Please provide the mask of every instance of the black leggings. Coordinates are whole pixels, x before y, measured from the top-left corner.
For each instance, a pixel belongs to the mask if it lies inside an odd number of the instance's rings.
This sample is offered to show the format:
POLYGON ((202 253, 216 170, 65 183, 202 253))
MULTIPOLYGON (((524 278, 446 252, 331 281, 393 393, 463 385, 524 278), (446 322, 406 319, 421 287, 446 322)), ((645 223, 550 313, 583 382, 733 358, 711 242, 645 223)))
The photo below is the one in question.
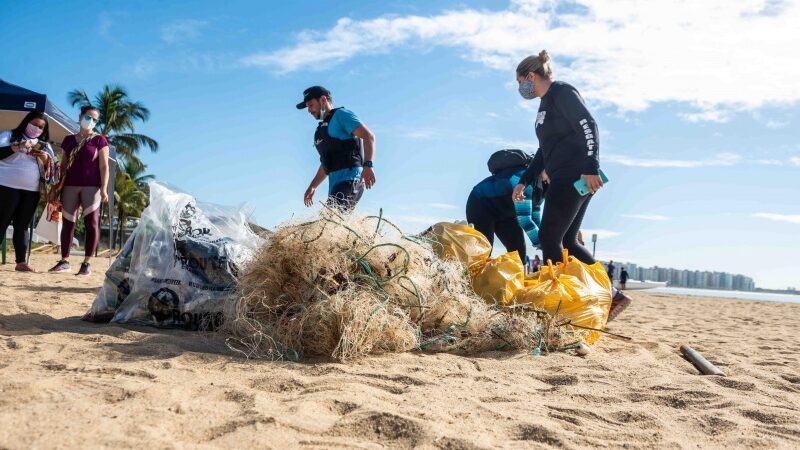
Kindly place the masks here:
POLYGON ((40 194, 38 191, 30 191, 12 188, 0 185, 0 233, 1 231, 0 240, 5 236, 8 226, 13 223, 14 227, 13 237, 12 241, 15 249, 16 263, 26 263, 27 255, 29 234, 28 229, 34 217, 39 202, 40 194))
POLYGON ((492 246, 495 233, 508 252, 517 251, 521 260, 525 262, 526 250, 525 234, 517 219, 509 193, 508 200, 511 208, 501 208, 505 211, 499 211, 500 207, 493 198, 484 198, 471 194, 468 199, 466 210, 467 221, 486 237, 492 246))
POLYGON ((587 264, 594 264, 595 260, 587 249, 577 241, 577 236, 587 208, 593 195, 580 196, 570 180, 553 180, 548 187, 545 196, 544 208, 539 233, 539 237, 543 254, 543 261, 545 265, 549 258, 554 263, 562 260, 562 249, 566 248, 570 255, 587 264))

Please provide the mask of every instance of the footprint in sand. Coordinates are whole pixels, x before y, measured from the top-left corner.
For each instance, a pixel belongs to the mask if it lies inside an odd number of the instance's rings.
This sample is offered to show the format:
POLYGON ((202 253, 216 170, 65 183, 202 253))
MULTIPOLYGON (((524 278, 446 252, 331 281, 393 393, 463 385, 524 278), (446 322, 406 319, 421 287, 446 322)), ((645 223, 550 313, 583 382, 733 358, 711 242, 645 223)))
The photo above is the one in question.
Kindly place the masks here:
POLYGON ((711 380, 720 386, 736 390, 745 391, 751 391, 755 390, 755 384, 750 382, 738 381, 730 378, 716 377, 711 380))
POLYGON ((519 426, 514 434, 517 440, 530 441, 544 444, 555 447, 566 447, 562 441, 558 436, 558 434, 540 425, 532 424, 525 424, 520 426, 519 426))
POLYGON ((103 400, 110 404, 115 404, 126 400, 135 397, 137 393, 123 388, 117 387, 107 387, 103 395, 103 400))
POLYGON ((737 424, 731 421, 714 416, 702 416, 697 419, 699 427, 702 431, 704 433, 710 436, 716 436, 733 431, 737 428, 737 424))
POLYGON ((784 416, 755 410, 744 410, 739 412, 745 417, 758 422, 769 425, 780 425, 784 424, 793 423, 795 420, 789 417, 784 416))
POLYGON ((782 374, 784 375, 780 375, 783 379, 793 384, 800 384, 800 376, 793 375, 791 374, 782 374))
POLYGON ((247 410, 255 407, 255 395, 246 393, 241 391, 233 390, 227 390, 224 394, 224 399, 227 401, 237 403, 242 409, 247 410))
POLYGON ((479 447, 475 445, 468 441, 460 439, 447 437, 437 438, 433 443, 434 447, 440 450, 482 450, 484 447, 479 447))
POLYGON ((564 386, 575 385, 579 383, 578 377, 573 375, 553 375, 549 376, 539 377, 537 379, 543 382, 552 386, 564 386))
POLYGON ((250 387, 257 390, 272 393, 287 393, 301 390, 306 388, 305 384, 293 378, 273 377, 267 377, 263 378, 258 378, 251 381, 250 387))
POLYGON ((419 446, 427 441, 427 430, 420 424, 410 419, 385 412, 377 412, 373 411, 360 414, 347 416, 338 422, 329 430, 329 434, 333 435, 366 440, 384 445, 389 440, 393 448, 411 448, 419 446))
POLYGON ((656 418, 648 414, 634 411, 620 411, 609 414, 609 416, 615 420, 622 423, 634 423, 643 428, 653 428, 651 427, 646 427, 645 424, 655 424, 656 418))

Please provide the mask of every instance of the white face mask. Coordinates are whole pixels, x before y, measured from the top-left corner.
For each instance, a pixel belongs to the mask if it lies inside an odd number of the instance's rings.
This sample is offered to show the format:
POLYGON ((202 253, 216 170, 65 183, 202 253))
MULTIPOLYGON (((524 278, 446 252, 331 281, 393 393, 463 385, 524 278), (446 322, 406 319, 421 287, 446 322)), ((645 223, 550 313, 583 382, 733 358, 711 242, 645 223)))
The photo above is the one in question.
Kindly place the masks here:
POLYGON ((85 130, 90 131, 94 128, 97 123, 97 120, 90 116, 86 115, 80 120, 80 127, 85 130))
POLYGON ((321 105, 320 104, 319 114, 317 118, 319 121, 323 121, 328 111, 321 105))

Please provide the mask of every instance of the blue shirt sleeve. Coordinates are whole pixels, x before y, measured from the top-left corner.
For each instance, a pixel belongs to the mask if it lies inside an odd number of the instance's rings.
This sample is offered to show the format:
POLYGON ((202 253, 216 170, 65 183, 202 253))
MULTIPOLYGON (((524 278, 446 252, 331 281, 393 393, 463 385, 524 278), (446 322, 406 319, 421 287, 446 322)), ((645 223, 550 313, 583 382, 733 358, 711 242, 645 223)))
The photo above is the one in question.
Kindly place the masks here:
POLYGON ((358 128, 362 124, 360 120, 352 111, 343 108, 336 111, 329 124, 328 133, 333 137, 339 139, 348 139, 352 137, 352 132, 358 128))

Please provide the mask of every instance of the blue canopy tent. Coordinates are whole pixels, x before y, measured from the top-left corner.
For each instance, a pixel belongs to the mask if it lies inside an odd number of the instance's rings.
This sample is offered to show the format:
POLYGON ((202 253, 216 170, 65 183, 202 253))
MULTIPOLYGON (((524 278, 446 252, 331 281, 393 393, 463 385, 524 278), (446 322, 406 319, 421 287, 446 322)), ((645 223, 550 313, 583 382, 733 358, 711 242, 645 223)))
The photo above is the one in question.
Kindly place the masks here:
MULTIPOLYGON (((15 128, 29 111, 41 111, 47 116, 50 130, 50 143, 58 155, 64 152, 60 148, 61 143, 66 136, 74 134, 80 130, 78 124, 48 100, 46 95, 12 84, 0 79, 0 130, 9 130, 15 128)), ((110 150, 110 158, 112 163, 109 168, 110 172, 109 177, 110 181, 109 192, 109 211, 114 212, 114 184, 116 169, 116 149, 112 146, 110 150)), ((5 233, 2 237, 2 263, 6 264, 5 241, 5 233)), ((112 225, 109 220, 109 249, 113 246, 111 229, 112 225)), ((30 240, 33 236, 33 220, 30 226, 30 240)), ((30 244, 28 258, 30 258, 30 244)))

